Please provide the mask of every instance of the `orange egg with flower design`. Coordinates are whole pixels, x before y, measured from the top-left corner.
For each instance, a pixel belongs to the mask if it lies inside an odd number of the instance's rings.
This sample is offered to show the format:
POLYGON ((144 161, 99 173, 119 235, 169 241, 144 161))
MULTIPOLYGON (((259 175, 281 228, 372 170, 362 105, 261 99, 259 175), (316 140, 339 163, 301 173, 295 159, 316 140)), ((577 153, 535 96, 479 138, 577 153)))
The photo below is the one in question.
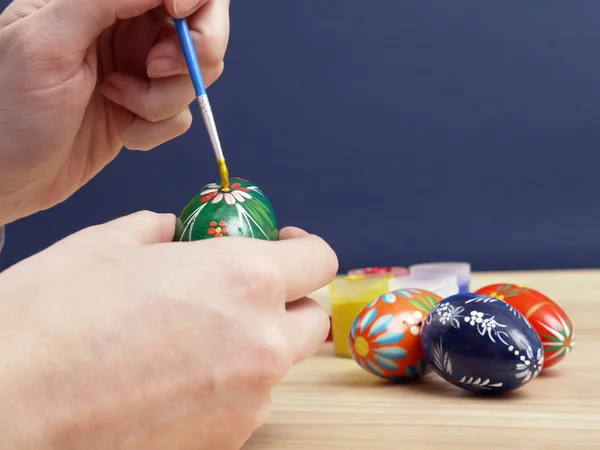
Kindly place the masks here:
POLYGON ((361 368, 372 374, 385 379, 396 381, 406 381, 418 378, 425 372, 427 366, 420 338, 422 323, 428 313, 442 298, 436 294, 425 290, 417 289, 400 289, 383 295, 374 300, 361 311, 354 321, 349 334, 349 346, 351 355, 361 368))
POLYGON ((477 294, 484 295, 502 300, 512 306, 527 318, 540 337, 544 348, 544 361, 543 370, 553 366, 564 360, 571 352, 575 345, 575 332, 572 322, 561 307, 545 295, 534 289, 521 285, 506 283, 496 283, 482 288, 476 291, 477 294))

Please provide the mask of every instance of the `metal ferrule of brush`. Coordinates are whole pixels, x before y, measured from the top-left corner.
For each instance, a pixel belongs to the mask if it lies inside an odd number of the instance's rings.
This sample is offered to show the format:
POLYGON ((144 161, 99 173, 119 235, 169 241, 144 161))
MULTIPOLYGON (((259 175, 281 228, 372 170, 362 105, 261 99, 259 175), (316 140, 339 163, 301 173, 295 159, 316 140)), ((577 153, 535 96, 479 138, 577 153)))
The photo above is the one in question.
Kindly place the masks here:
POLYGON ((216 125, 214 119, 213 113, 211 108, 210 103, 206 94, 197 97, 198 104, 200 108, 202 116, 212 144, 217 159, 224 159, 224 157, 220 141, 216 129, 216 125))

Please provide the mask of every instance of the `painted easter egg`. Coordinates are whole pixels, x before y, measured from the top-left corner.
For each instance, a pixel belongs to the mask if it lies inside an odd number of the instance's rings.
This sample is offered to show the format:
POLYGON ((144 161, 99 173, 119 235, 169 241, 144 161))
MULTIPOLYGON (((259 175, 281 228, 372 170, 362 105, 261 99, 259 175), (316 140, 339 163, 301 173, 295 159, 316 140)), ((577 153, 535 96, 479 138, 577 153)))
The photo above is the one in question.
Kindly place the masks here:
POLYGON ((379 297, 366 306, 359 314, 354 321, 349 334, 349 345, 351 357, 356 361, 361 368, 370 373, 385 379, 397 381, 407 381, 418 378, 424 373, 427 366, 420 340, 421 326, 422 322, 432 307, 443 299, 436 294, 428 291, 417 289, 402 289, 387 293, 379 297))
POLYGON ((213 183, 207 185, 187 204, 178 217, 174 241, 192 241, 229 236, 241 236, 272 241, 278 240, 278 227, 276 217, 270 202, 260 189, 249 181, 239 178, 231 178, 231 184, 229 188, 223 188, 221 184, 213 183))
POLYGON ((458 294, 445 299, 434 307, 427 316, 423 324, 421 339, 426 359, 432 369, 443 378, 453 384, 469 391, 486 393, 493 392, 506 392, 520 388, 537 377, 542 369, 544 356, 541 340, 529 321, 519 312, 507 303, 496 298, 473 294, 458 294))
POLYGON ((544 363, 543 370, 547 369, 562 361, 571 352, 575 345, 575 332, 571 321, 562 308, 548 297, 536 290, 520 285, 504 283, 498 283, 481 288, 476 293, 500 299, 508 303, 524 315, 530 322, 540 337, 544 348, 544 363))

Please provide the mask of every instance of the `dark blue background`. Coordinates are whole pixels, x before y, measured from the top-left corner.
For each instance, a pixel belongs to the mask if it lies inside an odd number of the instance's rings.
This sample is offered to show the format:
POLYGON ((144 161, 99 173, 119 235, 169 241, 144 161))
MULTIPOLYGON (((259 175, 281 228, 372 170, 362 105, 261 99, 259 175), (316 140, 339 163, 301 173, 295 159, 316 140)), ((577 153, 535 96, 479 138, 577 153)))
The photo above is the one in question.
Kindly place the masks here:
MULTIPOLYGON (((564 2, 558 0, 482 2, 477 0, 399 1, 248 0, 231 2, 232 30, 224 75, 209 91, 232 174, 246 177, 267 191, 282 225, 296 224, 327 239, 339 254, 342 271, 355 266, 405 264, 429 260, 470 260, 476 270, 583 267, 600 266, 600 178, 597 174, 600 161, 600 53, 600 4, 596 1, 564 2)), ((200 187, 218 176, 203 125, 194 107, 195 126, 188 134, 148 154, 125 152, 100 175, 63 205, 8 226, 6 247, 0 258, 2 269, 81 228, 141 209, 178 212, 200 187)))

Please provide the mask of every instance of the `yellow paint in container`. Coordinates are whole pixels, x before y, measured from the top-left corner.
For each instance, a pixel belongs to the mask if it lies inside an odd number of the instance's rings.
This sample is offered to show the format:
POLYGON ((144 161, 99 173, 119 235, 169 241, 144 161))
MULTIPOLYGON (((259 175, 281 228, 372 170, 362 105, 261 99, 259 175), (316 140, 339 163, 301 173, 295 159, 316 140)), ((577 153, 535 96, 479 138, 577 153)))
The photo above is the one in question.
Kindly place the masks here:
POLYGON ((330 294, 332 325, 332 334, 335 353, 337 356, 350 358, 349 343, 349 332, 354 321, 361 311, 372 301, 389 291, 389 281, 393 279, 393 275, 378 275, 374 276, 356 275, 348 275, 350 276, 338 277, 330 284, 330 294))

